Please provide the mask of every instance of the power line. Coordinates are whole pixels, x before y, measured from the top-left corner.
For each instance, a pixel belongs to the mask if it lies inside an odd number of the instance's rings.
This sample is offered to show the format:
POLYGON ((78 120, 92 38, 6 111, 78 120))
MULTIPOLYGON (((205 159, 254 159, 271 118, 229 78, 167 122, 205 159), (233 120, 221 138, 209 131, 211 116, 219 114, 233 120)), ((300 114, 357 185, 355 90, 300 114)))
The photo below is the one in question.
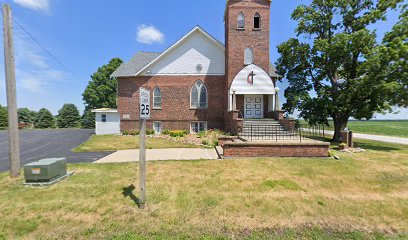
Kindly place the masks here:
POLYGON ((13 19, 13 20, 23 31, 24 32, 40 47, 53 59, 65 70, 71 74, 71 76, 75 77, 76 78, 75 76, 69 68, 53 54, 35 37, 21 24, 14 18, 13 19))

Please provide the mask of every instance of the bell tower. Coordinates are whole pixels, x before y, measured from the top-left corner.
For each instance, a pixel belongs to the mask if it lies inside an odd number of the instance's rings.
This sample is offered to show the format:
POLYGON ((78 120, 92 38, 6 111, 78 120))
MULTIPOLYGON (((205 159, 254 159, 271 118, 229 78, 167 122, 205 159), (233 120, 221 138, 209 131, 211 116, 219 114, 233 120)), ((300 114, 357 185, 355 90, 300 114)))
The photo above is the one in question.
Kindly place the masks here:
POLYGON ((258 66, 267 72, 269 72, 270 54, 269 55, 270 45, 269 39, 270 31, 270 8, 271 0, 227 0, 227 4, 225 14, 225 44, 226 70, 225 70, 229 88, 235 76, 247 65, 254 64, 258 66))

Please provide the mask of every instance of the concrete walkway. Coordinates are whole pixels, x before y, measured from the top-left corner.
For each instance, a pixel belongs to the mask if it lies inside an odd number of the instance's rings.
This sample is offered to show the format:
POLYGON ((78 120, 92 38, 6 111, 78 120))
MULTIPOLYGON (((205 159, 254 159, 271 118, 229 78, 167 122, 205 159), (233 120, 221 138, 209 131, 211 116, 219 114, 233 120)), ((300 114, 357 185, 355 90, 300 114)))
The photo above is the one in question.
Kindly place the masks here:
MULTIPOLYGON (((357 133, 353 132, 353 137, 356 138, 371 140, 380 141, 384 142, 401 144, 408 145, 408 138, 396 137, 385 136, 381 135, 377 135, 365 134, 357 133)), ((326 129, 325 134, 334 134, 334 131, 327 131, 326 129)))
MULTIPOLYGON (((201 148, 173 148, 169 149, 146 149, 146 160, 149 161, 175 160, 214 160, 218 159, 218 155, 214 148, 209 149, 201 148)), ((105 157, 99 160, 93 163, 115 163, 132 162, 139 161, 139 150, 120 150, 105 157)))

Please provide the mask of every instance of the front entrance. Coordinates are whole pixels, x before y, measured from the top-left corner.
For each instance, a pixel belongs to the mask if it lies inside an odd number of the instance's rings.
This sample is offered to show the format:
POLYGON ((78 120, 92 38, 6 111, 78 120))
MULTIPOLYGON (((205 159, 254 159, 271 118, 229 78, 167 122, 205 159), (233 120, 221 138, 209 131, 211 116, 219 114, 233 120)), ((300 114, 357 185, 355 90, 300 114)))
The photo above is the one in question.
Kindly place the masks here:
POLYGON ((244 100, 245 104, 244 109, 244 118, 263 118, 263 95, 245 95, 244 100))

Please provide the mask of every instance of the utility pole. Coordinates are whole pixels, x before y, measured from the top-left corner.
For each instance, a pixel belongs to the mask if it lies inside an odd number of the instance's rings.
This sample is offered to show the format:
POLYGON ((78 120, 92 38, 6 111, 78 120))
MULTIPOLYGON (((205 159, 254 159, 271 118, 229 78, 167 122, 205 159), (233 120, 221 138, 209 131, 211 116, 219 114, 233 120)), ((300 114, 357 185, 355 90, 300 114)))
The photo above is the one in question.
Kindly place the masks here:
POLYGON ((16 94, 15 66, 14 52, 13 39, 12 24, 11 9, 9 5, 3 3, 3 21, 4 43, 5 67, 6 87, 7 95, 8 117, 9 148, 10 170, 10 177, 15 178, 20 176, 20 163, 19 142, 18 119, 17 111, 16 94))

